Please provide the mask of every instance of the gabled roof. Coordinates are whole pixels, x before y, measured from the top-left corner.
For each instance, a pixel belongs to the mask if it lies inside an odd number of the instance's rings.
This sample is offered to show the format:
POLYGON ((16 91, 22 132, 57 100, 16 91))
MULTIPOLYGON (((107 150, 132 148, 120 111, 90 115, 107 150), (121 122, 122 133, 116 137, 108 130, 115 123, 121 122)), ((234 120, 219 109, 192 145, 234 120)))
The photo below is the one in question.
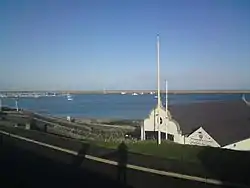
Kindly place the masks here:
POLYGON ((213 143, 211 144, 214 146, 220 147, 220 144, 208 133, 206 131, 203 127, 198 127, 198 128, 188 135, 187 137, 191 138, 198 139, 204 138, 206 140, 203 140, 204 143, 204 141, 206 142, 208 141, 213 143))
MULTIPOLYGON (((156 107, 153 108, 148 115, 147 118, 149 118, 152 113, 153 115, 155 111, 156 113, 157 108, 157 104, 156 107)), ((167 115, 169 119, 172 119, 171 113, 168 109, 167 115)), ((160 109, 164 111, 166 111, 166 109, 161 103, 160 105, 160 109)))
MULTIPOLYGON (((182 131, 180 126, 178 122, 178 121, 175 120, 172 116, 170 111, 168 109, 167 113, 167 117, 168 117, 170 121, 174 122, 176 124, 178 133, 182 134, 182 131)), ((151 115, 154 114, 157 109, 157 106, 151 110, 147 118, 145 119, 144 120, 144 121, 149 118, 150 118, 151 115)), ((161 103, 160 108, 160 109, 166 112, 166 109, 161 103)), ((141 124, 141 126, 144 126, 144 124, 141 124)))
POLYGON ((192 131, 186 134, 183 134, 187 137, 190 136, 192 134, 197 131, 200 127, 201 126, 197 126, 195 127, 191 130, 192 131))
POLYGON ((206 132, 210 135, 222 146, 245 139, 250 137, 250 108, 242 101, 234 101, 228 102, 222 101, 220 102, 209 102, 189 104, 177 105, 170 105, 169 108, 173 118, 178 122, 181 128, 183 134, 189 134, 193 132, 195 128, 202 126, 206 132))

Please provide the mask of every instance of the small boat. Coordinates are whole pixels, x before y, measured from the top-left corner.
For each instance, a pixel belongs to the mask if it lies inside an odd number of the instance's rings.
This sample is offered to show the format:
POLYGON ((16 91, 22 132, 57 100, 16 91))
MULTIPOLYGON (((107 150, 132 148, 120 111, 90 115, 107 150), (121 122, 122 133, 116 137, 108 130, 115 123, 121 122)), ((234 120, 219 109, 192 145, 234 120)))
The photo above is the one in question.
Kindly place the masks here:
POLYGON ((127 93, 125 92, 121 92, 121 95, 125 95, 127 93))
POLYGON ((0 98, 7 98, 7 95, 3 94, 0 94, 0 98))
POLYGON ((67 97, 68 102, 69 101, 72 101, 74 99, 70 97, 67 97))
POLYGON ((72 101, 73 99, 71 95, 69 94, 67 94, 67 99, 68 101, 72 101))
POLYGON ((35 93, 34 98, 39 98, 40 97, 37 93, 36 95, 35 93))
POLYGON ((136 93, 132 93, 133 96, 139 95, 136 93))

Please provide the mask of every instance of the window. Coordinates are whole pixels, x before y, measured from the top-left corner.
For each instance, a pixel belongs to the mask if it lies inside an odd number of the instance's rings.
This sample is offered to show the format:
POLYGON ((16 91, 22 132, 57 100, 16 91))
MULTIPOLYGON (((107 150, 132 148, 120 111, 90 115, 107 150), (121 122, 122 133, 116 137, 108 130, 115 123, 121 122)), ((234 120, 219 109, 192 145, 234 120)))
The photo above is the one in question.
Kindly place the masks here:
POLYGON ((162 117, 160 117, 160 124, 164 123, 163 122, 162 117))
POLYGON ((161 133, 161 139, 164 140, 166 139, 166 133, 162 132, 161 133))
POLYGON ((167 139, 171 141, 174 141, 174 135, 170 134, 167 134, 167 139))

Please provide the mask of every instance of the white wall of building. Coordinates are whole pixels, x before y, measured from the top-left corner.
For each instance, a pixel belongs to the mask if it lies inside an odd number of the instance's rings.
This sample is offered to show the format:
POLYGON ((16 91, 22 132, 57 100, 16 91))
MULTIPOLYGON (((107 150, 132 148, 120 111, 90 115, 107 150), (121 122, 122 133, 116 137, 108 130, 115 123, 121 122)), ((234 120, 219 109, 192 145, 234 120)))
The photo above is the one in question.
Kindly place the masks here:
MULTIPOLYGON (((169 112, 168 113, 167 115, 166 110, 165 110, 163 106, 159 110, 160 117, 162 118, 162 123, 159 127, 160 127, 160 131, 164 133, 173 135, 174 137, 174 142, 180 143, 184 143, 184 137, 181 132, 180 127, 178 124, 178 123, 171 119, 171 116, 169 112)), ((158 131, 158 111, 157 107, 150 112, 149 117, 144 120, 144 123, 142 127, 141 128, 141 139, 144 140, 145 138, 145 132, 148 131, 158 131)), ((167 138, 163 138, 161 139, 165 139, 167 138)))
POLYGON ((198 129, 185 138, 185 144, 194 145, 203 146, 220 147, 220 146, 206 131, 201 127, 198 128, 198 129))
MULTIPOLYGON (((158 115, 157 109, 153 109, 150 113, 149 117, 144 120, 144 130, 147 131, 158 131, 158 121, 157 117, 158 115)), ((160 114, 159 112, 161 119, 162 117, 162 124, 160 126, 160 131, 162 132, 166 132, 166 113, 164 109, 162 108, 160 108, 160 114)))
MULTIPOLYGON (((196 145, 203 146, 220 147, 220 145, 201 127, 199 128, 188 136, 186 136, 182 135, 182 132, 179 125, 176 121, 171 118, 171 114, 170 113, 166 114, 166 110, 162 107, 161 107, 159 112, 160 116, 162 119, 162 123, 160 126, 160 131, 167 134, 172 135, 174 139, 173 141, 177 143, 182 144, 196 145)), ((141 128, 141 140, 145 140, 147 132, 148 131, 158 131, 158 111, 157 109, 153 109, 150 113, 148 118, 145 119, 143 124, 141 128)), ((161 138, 164 139, 168 139, 166 138, 161 138)))
POLYGON ((223 148, 227 149, 238 150, 246 151, 250 151, 250 138, 237 142, 224 146, 223 148))
MULTIPOLYGON (((160 131, 164 133, 169 134, 174 136, 174 140, 173 141, 180 144, 185 144, 203 146, 217 147, 221 147, 220 144, 201 127, 200 127, 189 135, 187 136, 182 135, 182 133, 179 125, 176 121, 171 118, 171 114, 170 114, 169 110, 167 115, 166 112, 165 108, 161 107, 160 110, 160 116, 162 119, 162 123, 160 126, 160 131)), ((146 131, 158 131, 158 118, 157 120, 158 115, 157 114, 158 112, 157 107, 150 112, 149 116, 145 119, 143 124, 141 127, 141 140, 145 140, 146 138, 146 131)), ((223 148, 237 150, 241 150, 250 151, 250 138, 234 143, 233 143, 223 147, 223 148)), ((163 140, 168 138, 160 138, 163 139, 163 140)))
POLYGON ((182 136, 182 132, 181 131, 178 123, 173 120, 168 120, 167 123, 167 134, 175 135, 174 136, 174 142, 179 143, 184 143, 184 136, 182 136))

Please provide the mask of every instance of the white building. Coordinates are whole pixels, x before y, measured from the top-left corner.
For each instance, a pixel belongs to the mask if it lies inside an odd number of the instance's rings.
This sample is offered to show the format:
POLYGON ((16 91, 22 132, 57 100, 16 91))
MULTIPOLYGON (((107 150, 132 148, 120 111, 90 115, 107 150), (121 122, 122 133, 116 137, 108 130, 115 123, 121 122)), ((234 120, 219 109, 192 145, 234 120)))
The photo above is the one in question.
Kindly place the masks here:
POLYGON ((217 147, 221 147, 229 149, 250 150, 250 136, 249 109, 242 103, 226 102, 204 104, 203 108, 201 104, 193 104, 182 107, 182 115, 178 109, 173 113, 178 122, 172 118, 171 114, 168 107, 167 86, 167 81, 166 84, 166 108, 163 108, 160 97, 160 72, 159 51, 160 47, 159 42, 159 36, 157 36, 157 77, 158 87, 157 98, 158 102, 156 107, 150 112, 148 117, 144 121, 141 127, 141 140, 152 139, 158 139, 158 144, 160 144, 160 140, 170 140, 177 143, 182 144, 217 147), (192 129, 198 125, 198 128, 192 129), (160 130, 160 134, 158 134, 158 130, 160 130), (183 126, 181 129, 180 125, 183 126))
MULTIPOLYGON (((219 147, 227 149, 246 151, 250 151, 250 134, 249 113, 249 109, 243 102, 233 102, 209 103, 185 105, 176 105, 168 107, 168 112, 167 114, 165 108, 161 106, 160 111, 160 118, 162 119, 160 127, 162 140, 169 140, 180 144, 184 144, 204 146, 219 147), (173 120, 172 116, 177 118, 173 120), (201 125, 198 128, 197 125, 201 125)), ((145 119, 141 128, 141 140, 157 138, 158 125, 157 122, 157 109, 153 109, 149 114, 149 116, 145 119)))
POLYGON ((161 104, 160 111, 160 124, 158 127, 158 112, 157 108, 153 109, 150 113, 148 118, 145 119, 143 124, 141 127, 141 140, 150 139, 157 139, 157 136, 158 128, 160 128, 161 136, 162 139, 167 140, 167 139, 178 143, 183 143, 184 140, 182 134, 179 124, 174 120, 171 117, 170 111, 167 114, 165 109, 161 104))
POLYGON ((157 116, 158 116, 156 108, 151 111, 148 118, 145 119, 144 122, 141 127, 141 140, 152 139, 157 139, 157 135, 158 129, 160 127, 161 137, 162 140, 168 140, 181 144, 197 145, 202 146, 220 147, 220 144, 215 140, 201 127, 200 127, 193 132, 188 135, 183 135, 181 129, 181 128, 177 121, 172 118, 170 112, 166 113, 165 107, 161 106, 160 111, 160 125, 161 126, 158 126, 157 120, 157 116))
POLYGON ((250 138, 246 139, 230 144, 223 147, 223 148, 228 149, 237 150, 246 151, 250 151, 250 138))
POLYGON ((191 133, 191 134, 184 137, 185 141, 184 139, 184 144, 195 145, 202 146, 219 147, 220 147, 220 144, 216 143, 218 142, 216 141, 201 127, 198 128, 198 129, 191 133))
POLYGON ((176 121, 171 117, 171 113, 168 109, 168 99, 167 95, 168 91, 168 85, 166 80, 166 108, 164 108, 161 102, 160 95, 160 57, 159 59, 160 53, 160 47, 159 36, 157 36, 157 85, 158 83, 157 91, 157 106, 151 111, 149 115, 144 121, 141 127, 141 140, 152 139, 158 139, 158 144, 160 144, 160 140, 164 139, 165 140, 170 140, 177 143, 181 144, 204 145, 216 147, 220 147, 220 145, 201 127, 190 134, 186 136, 182 134, 181 128, 177 121, 176 121))

